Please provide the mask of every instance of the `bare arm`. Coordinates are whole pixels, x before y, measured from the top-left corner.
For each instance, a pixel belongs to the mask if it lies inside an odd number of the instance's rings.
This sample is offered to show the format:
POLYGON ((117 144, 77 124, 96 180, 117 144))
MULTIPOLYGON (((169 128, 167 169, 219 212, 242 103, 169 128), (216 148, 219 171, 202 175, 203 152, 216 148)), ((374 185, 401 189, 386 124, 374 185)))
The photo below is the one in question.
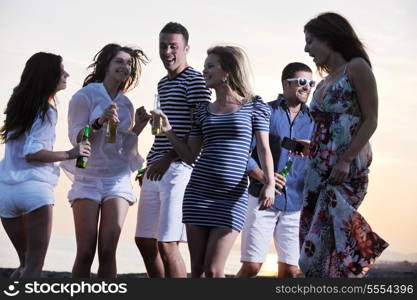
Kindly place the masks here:
MULTIPOLYGON (((98 126, 102 126, 111 119, 117 123, 119 122, 119 120, 117 112, 117 106, 114 104, 110 104, 104 111, 102 115, 98 119, 98 126)), ((82 140, 83 134, 83 129, 81 129, 78 133, 76 142, 78 143, 82 140)), ((90 129, 90 137, 96 133, 97 131, 92 126, 92 124, 89 125, 90 129)))
POLYGON ((166 137, 169 139, 174 148, 175 152, 182 160, 188 164, 194 163, 201 150, 202 144, 202 137, 188 137, 184 140, 179 139, 171 129, 165 133, 166 137))
POLYGON ((263 184, 267 183, 266 182, 266 181, 264 173, 261 168, 257 167, 259 168, 255 168, 249 171, 248 175, 252 178, 258 181, 263 184))
POLYGON ((350 164, 364 147, 366 146, 377 127, 378 111, 378 99, 376 81, 371 69, 367 63, 362 58, 355 58, 349 64, 349 78, 356 91, 361 111, 361 122, 357 132, 352 138, 351 144, 341 158, 333 168, 329 179, 336 184, 343 182, 349 172, 350 164))
POLYGON ((275 183, 273 165, 273 160, 271 152, 269 145, 269 133, 264 131, 257 131, 255 133, 257 141, 257 150, 259 159, 264 175, 264 185, 261 191, 259 196, 259 200, 261 203, 260 210, 265 209, 271 206, 275 199, 275 188, 274 190, 275 183))
POLYGON ((377 127, 378 115, 378 99, 376 81, 371 69, 367 63, 362 59, 354 59, 349 65, 349 76, 353 86, 357 92, 358 100, 361 110, 361 123, 356 135, 352 139, 351 144, 347 151, 343 155, 342 159, 349 162, 353 160, 368 142, 375 131, 377 127))
POLYGON ((90 142, 84 142, 80 143, 70 150, 66 151, 55 151, 41 150, 35 153, 27 154, 25 158, 27 162, 39 162, 48 163, 62 161, 76 158, 80 156, 90 156, 90 142))
MULTIPOLYGON (((174 148, 166 153, 160 158, 151 164, 147 169, 146 173, 146 177, 151 180, 161 180, 163 176, 168 169, 170 165, 173 161, 177 160, 180 158, 176 152, 174 148)), ((185 135, 182 140, 186 143, 189 135, 185 135)), ((191 118, 193 110, 190 110, 190 118, 191 118)))
POLYGON ((162 127, 161 125, 162 130, 171 143, 174 150, 181 160, 189 164, 193 164, 201 150, 202 144, 202 137, 188 137, 184 140, 179 139, 173 131, 171 126, 167 117, 163 112, 160 115, 162 122, 162 127))

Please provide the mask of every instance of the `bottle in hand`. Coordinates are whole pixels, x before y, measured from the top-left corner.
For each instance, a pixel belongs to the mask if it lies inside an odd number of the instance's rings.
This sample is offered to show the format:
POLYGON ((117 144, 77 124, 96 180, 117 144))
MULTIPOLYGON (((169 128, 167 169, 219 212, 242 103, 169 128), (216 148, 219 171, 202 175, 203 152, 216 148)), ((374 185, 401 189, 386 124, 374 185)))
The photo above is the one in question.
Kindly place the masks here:
POLYGON ((288 160, 285 166, 279 173, 281 175, 285 178, 287 178, 290 171, 291 167, 293 163, 291 160, 288 160))
MULTIPOLYGON (((76 167, 81 168, 85 168, 87 167, 88 157, 84 156, 79 156, 76 161, 76 167)), ((84 142, 88 141, 89 133, 89 127, 90 126, 86 125, 83 130, 83 134, 82 141, 84 142)))
POLYGON ((109 120, 107 123, 107 127, 106 131, 105 140, 107 143, 115 143, 116 141, 117 123, 112 120, 109 120))
POLYGON ((152 135, 159 135, 162 133, 161 124, 161 120, 159 116, 155 114, 159 114, 162 112, 160 106, 160 101, 159 96, 157 93, 155 96, 154 104, 154 108, 152 111, 155 113, 152 117, 152 135))
POLYGON ((137 170, 137 174, 135 178, 135 180, 137 180, 138 181, 140 186, 142 186, 143 179, 146 169, 147 168, 142 168, 137 170))
MULTIPOLYGON (((289 159, 283 169, 281 171, 277 172, 284 177, 286 179, 288 177, 292 164, 293 164, 292 160, 289 159)), ((285 185, 283 189, 285 190, 286 186, 285 185)), ((282 191, 280 190, 276 189, 280 192, 282 191)))

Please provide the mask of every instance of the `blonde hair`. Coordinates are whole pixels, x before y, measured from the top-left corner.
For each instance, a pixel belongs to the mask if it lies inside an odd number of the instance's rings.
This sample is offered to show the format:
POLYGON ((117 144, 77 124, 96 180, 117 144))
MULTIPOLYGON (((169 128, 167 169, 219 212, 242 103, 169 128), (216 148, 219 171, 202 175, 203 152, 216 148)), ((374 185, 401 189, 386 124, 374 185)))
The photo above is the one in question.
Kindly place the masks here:
POLYGON ((250 76, 248 60, 247 56, 245 52, 242 48, 235 46, 219 45, 208 49, 207 52, 208 55, 213 54, 218 56, 220 64, 223 70, 229 75, 228 79, 228 83, 232 90, 236 91, 238 94, 244 98, 242 102, 243 105, 252 99, 254 95, 253 94, 251 85, 250 80, 250 76))

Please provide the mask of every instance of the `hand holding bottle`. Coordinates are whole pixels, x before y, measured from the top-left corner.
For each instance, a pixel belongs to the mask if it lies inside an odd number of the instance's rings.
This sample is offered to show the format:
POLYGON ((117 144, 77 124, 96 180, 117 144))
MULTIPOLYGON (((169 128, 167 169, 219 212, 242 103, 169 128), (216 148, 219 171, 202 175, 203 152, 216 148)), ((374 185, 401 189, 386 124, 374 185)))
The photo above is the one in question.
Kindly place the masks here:
POLYGON ((118 117, 117 108, 116 104, 110 104, 104 111, 99 119, 99 124, 101 125, 109 121, 110 120, 114 121, 115 123, 119 123, 120 121, 118 117))
POLYGON ((280 195, 282 190, 284 187, 286 183, 286 178, 279 173, 274 173, 275 183, 275 192, 279 195, 280 195))
MULTIPOLYGON (((166 133, 167 132, 171 130, 172 128, 170 124, 167 116, 161 111, 160 114, 158 114, 161 119, 161 128, 162 132, 166 133)), ((152 114, 154 115, 155 114, 152 110, 152 114)))
POLYGON ((286 164, 282 170, 277 173, 275 173, 275 184, 276 192, 277 194, 281 194, 281 192, 285 187, 286 179, 288 176, 293 163, 294 162, 290 159, 289 158, 286 164))
POLYGON ((160 135, 161 133, 161 126, 160 113, 162 112, 160 104, 160 99, 158 94, 155 95, 154 105, 154 109, 151 111, 152 115, 151 123, 152 129, 152 135, 160 135))
POLYGON ((108 143, 116 143, 117 125, 119 122, 117 111, 117 106, 114 104, 112 104, 107 107, 103 113, 103 114, 107 120, 107 124, 105 140, 108 143))
POLYGON ((81 141, 83 142, 78 143, 75 147, 68 151, 67 152, 69 157, 67 158, 69 159, 73 159, 77 158, 81 156, 88 157, 90 156, 91 146, 90 142, 86 141, 87 142, 81 141))
POLYGON ((88 141, 90 129, 89 125, 86 125, 83 130, 83 134, 82 141, 77 145, 80 149, 78 154, 77 157, 76 163, 76 167, 81 168, 85 168, 87 167, 88 159, 91 150, 89 140, 88 141), (87 154, 89 155, 84 155, 87 154))

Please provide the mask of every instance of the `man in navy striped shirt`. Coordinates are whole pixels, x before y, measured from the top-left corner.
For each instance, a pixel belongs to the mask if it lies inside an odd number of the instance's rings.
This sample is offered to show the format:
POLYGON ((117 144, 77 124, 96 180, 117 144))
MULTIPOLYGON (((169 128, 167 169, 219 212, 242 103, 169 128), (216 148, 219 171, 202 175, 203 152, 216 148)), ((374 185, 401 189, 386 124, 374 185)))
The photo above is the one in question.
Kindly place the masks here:
POLYGON ((260 167, 256 149, 252 153, 252 157, 248 159, 247 171, 251 179, 249 190, 249 200, 247 218, 242 232, 241 255, 242 267, 236 276, 240 277, 256 277, 265 259, 271 238, 273 236, 278 256, 278 277, 293 277, 297 276, 299 253, 299 232, 300 212, 303 200, 302 196, 307 157, 296 157, 287 150, 281 147, 281 141, 286 137, 293 139, 309 140, 313 129, 313 122, 306 103, 310 93, 315 84, 312 80, 312 71, 307 65, 300 63, 290 63, 283 70, 281 79, 284 93, 279 95, 277 100, 268 103, 271 111, 269 140, 274 162, 275 181, 278 191, 273 206, 265 210, 259 210, 258 196, 264 180, 263 172, 260 167), (294 162, 286 179, 279 173, 290 159, 294 162))
MULTIPOLYGON (((149 277, 186 277, 186 269, 178 247, 179 242, 186 242, 186 234, 185 227, 182 221, 182 204, 185 190, 191 174, 192 167, 179 159, 165 135, 157 135, 147 158, 147 169, 143 180, 139 202, 136 235, 135 241, 143 258, 149 277)), ((202 74, 187 65, 187 55, 189 50, 187 29, 181 24, 170 22, 161 31, 159 37, 159 49, 160 57, 168 74, 159 81, 158 87, 161 109, 168 117, 176 135, 182 138, 186 137, 191 128, 191 118, 193 109, 198 102, 210 101, 210 93, 205 84, 202 74)))

